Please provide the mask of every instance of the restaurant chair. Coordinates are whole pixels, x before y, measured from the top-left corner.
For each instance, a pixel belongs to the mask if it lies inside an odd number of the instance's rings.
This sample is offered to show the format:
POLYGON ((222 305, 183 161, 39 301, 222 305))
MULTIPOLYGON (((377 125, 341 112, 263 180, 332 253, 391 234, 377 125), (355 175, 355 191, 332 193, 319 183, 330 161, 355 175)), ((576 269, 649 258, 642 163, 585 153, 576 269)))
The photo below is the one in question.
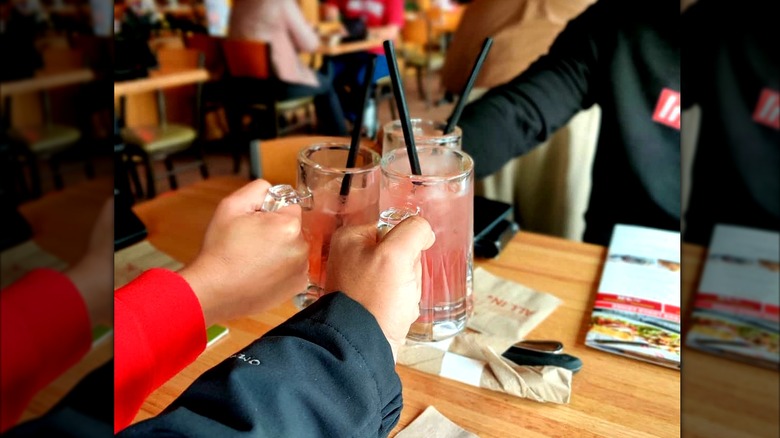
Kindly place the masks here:
POLYGON ((435 6, 426 10, 426 14, 427 18, 431 24, 431 34, 430 38, 435 45, 442 53, 446 52, 449 46, 450 40, 457 29, 464 13, 465 7, 460 6, 449 9, 445 9, 439 6, 435 6))
MULTIPOLYGON (((79 152, 84 162, 87 178, 93 178, 94 172, 90 154, 82 143, 82 130, 79 126, 83 121, 81 111, 78 107, 79 85, 53 89, 46 89, 28 94, 4 97, 4 126, 8 128, 7 137, 20 163, 29 170, 29 186, 26 181, 19 181, 29 197, 36 198, 43 194, 39 163, 47 163, 52 176, 54 188, 58 190, 64 188, 64 181, 61 165, 66 155, 78 147, 83 147, 79 152)), ((36 73, 37 78, 83 68, 84 62, 80 52, 55 45, 43 51, 43 68, 36 73)))
POLYGON ((421 13, 406 21, 401 31, 402 48, 401 55, 407 66, 415 69, 420 98, 425 101, 427 109, 431 107, 431 99, 425 83, 432 73, 440 70, 444 64, 445 55, 437 49, 437 45, 432 38, 431 22, 427 14, 421 13))
POLYGON ((225 114, 225 101, 227 70, 225 58, 222 48, 222 38, 202 33, 187 32, 184 37, 185 46, 190 49, 194 49, 204 54, 205 69, 209 72, 210 80, 203 85, 202 106, 204 129, 203 129, 206 140, 224 140, 228 131, 229 131, 225 114))
MULTIPOLYGON (((132 105, 131 98, 141 100, 146 96, 130 96, 120 99, 120 112, 125 124, 121 131, 121 136, 126 145, 126 155, 137 198, 153 198, 156 194, 156 178, 154 172, 154 162, 164 162, 170 189, 174 190, 178 188, 177 174, 193 167, 198 167, 202 176, 205 180, 209 175, 202 144, 200 140, 201 130, 201 119, 200 100, 203 84, 199 83, 195 85, 154 91, 154 108, 149 108, 138 104, 132 105), (188 165, 174 165, 173 156, 189 151, 195 156, 195 161, 188 165), (133 121, 132 111, 155 112, 155 124, 143 119, 140 123, 133 121), (146 189, 145 195, 137 174, 137 165, 143 165, 145 169, 146 189)), ((160 66, 159 70, 150 71, 150 76, 173 74, 187 69, 202 68, 204 63, 202 54, 192 49, 161 49, 157 54, 160 66)))
MULTIPOLYGON (((60 166, 60 155, 67 150, 78 143, 81 137, 81 133, 77 128, 53 122, 49 92, 45 90, 38 93, 42 115, 42 119, 40 123, 29 125, 11 127, 8 132, 9 141, 16 146, 17 156, 21 164, 29 169, 30 175, 30 196, 36 198, 43 194, 40 176, 39 162, 47 162, 51 172, 55 188, 59 190, 65 187, 60 166)), ((6 97, 6 107, 10 108, 12 104, 11 97, 6 97)))
POLYGON ((222 41, 223 49, 229 73, 228 98, 229 102, 228 115, 230 130, 234 147, 234 172, 239 172, 240 160, 248 140, 256 138, 267 139, 280 137, 304 129, 310 132, 314 129, 314 96, 287 99, 279 98, 276 91, 279 83, 273 72, 270 61, 272 48, 265 42, 226 38, 222 41), (245 133, 244 118, 247 114, 253 117, 249 132, 245 133), (251 97, 247 97, 247 89, 252 89, 251 97), (251 138, 243 138, 247 133, 251 138))
POLYGON ((223 78, 227 71, 225 57, 222 48, 222 38, 212 36, 202 33, 187 32, 184 36, 184 43, 186 48, 193 49, 203 53, 204 57, 204 66, 209 72, 211 80, 219 80, 223 78))
MULTIPOLYGON (((344 142, 345 138, 321 136, 296 135, 282 138, 261 141, 254 143, 252 147, 260 147, 258 152, 260 168, 256 177, 264 179, 273 185, 287 184, 297 188, 297 172, 298 168, 297 159, 299 152, 303 149, 317 143, 344 142)), ((361 139, 361 145, 371 149, 373 141, 366 139, 361 139)))
POLYGON ((166 33, 161 35, 152 36, 148 42, 150 50, 155 54, 162 49, 181 49, 185 48, 184 40, 182 35, 178 33, 166 33))

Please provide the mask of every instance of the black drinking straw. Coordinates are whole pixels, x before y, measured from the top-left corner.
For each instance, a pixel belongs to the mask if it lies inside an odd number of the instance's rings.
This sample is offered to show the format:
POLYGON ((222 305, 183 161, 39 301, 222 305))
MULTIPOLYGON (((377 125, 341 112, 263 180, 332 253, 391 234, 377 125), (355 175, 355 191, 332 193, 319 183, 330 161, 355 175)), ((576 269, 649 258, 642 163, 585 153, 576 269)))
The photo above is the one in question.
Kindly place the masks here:
MULTIPOLYGON (((367 72, 366 71, 364 93, 362 101, 363 105, 359 110, 358 115, 353 130, 351 138, 351 142, 346 165, 347 170, 355 166, 359 148, 361 134, 365 113, 365 108, 368 102, 374 74, 376 62, 376 57, 374 57, 369 64, 367 72)), ((343 177, 340 193, 341 197, 346 197, 349 192, 351 184, 351 174, 347 174, 343 177)))
POLYGON ((493 43, 493 39, 491 37, 487 37, 484 41, 479 55, 473 67, 464 89, 456 105, 452 115, 444 130, 444 134, 450 134, 454 129, 458 122, 480 70, 493 43))
POLYGON ((399 115, 410 163, 411 172, 415 175, 422 175, 421 171, 412 129, 407 105, 397 63, 393 42, 389 40, 385 40, 383 44, 390 75, 392 82, 394 95, 399 112, 399 115))

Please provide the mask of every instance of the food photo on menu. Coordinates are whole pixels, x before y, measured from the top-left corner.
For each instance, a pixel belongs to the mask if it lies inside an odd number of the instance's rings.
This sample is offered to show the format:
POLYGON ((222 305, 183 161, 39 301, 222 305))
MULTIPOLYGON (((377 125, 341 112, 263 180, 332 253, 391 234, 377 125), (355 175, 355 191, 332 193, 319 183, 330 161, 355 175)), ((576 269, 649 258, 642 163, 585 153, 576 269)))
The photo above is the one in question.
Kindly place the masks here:
POLYGON ((679 233, 637 226, 617 225, 613 234, 593 309, 585 343, 589 346, 606 352, 621 355, 679 370, 681 345, 680 322, 680 254, 679 233))
POLYGON ((718 225, 715 229, 693 305, 690 328, 686 335, 686 346, 705 352, 746 362, 763 367, 777 369, 780 363, 780 311, 778 305, 780 298, 780 233, 727 225, 718 225))

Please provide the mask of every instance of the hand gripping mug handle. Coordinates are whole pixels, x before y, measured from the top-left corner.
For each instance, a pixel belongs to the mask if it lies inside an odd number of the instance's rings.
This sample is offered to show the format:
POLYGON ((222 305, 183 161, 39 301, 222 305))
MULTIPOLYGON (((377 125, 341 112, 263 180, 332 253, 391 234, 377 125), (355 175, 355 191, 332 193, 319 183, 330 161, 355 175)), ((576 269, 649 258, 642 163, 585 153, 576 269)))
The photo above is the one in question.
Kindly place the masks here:
POLYGON ((292 186, 286 184, 271 186, 268 191, 261 207, 261 211, 270 212, 274 212, 290 205, 297 204, 307 210, 312 208, 313 201, 312 194, 308 189, 304 188, 300 191, 295 190, 292 186))
POLYGON ((377 241, 381 241, 387 233, 399 223, 408 218, 419 214, 419 207, 406 206, 404 207, 392 207, 385 210, 380 213, 377 225, 377 241))

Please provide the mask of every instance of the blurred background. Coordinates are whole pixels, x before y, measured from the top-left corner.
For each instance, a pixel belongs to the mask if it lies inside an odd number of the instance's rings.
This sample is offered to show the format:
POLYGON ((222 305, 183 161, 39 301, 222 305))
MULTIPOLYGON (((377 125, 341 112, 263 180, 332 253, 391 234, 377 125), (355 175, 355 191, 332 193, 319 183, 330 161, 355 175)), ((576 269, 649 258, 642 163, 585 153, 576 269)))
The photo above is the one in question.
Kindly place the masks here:
POLYGON ((778 306, 780 299, 780 137, 780 53, 772 42, 776 10, 766 2, 749 1, 735 8, 733 4, 717 0, 683 1, 682 54, 682 140, 681 144, 683 203, 682 288, 684 343, 681 388, 682 406, 682 436, 780 436, 778 364, 780 360, 778 306), (712 388, 720 388, 733 397, 713 397, 712 388))
MULTIPOLYGON (((53 432, 28 420, 49 416, 48 426, 57 421, 76 423, 78 418, 94 418, 106 422, 92 432, 111 433, 111 358, 113 354, 111 330, 112 276, 112 211, 108 209, 99 228, 98 215, 114 193, 111 3, 102 1, 67 1, 5 0, 0 3, 0 38, 2 58, 0 98, 0 204, 3 227, 1 243, 2 287, 2 430, 10 436, 45 436, 53 432), (62 272, 73 282, 90 309, 101 311, 89 314, 89 325, 72 314, 74 308, 64 306, 60 298, 69 294, 50 272, 62 272), (84 330, 91 330, 92 343, 69 343, 84 330), (83 379, 95 370, 101 370, 90 379, 83 379), (21 422, 26 425, 19 428, 7 429, 21 422)), ((74 425, 73 434, 82 435, 74 425)))
MULTIPOLYGON (((225 91, 231 68, 218 42, 228 35, 231 0, 91 0, 1 0, 0 5, 2 56, 0 100, 0 198, 2 210, 2 290, 39 267, 67 272, 88 255, 101 208, 119 186, 129 206, 207 178, 249 177, 249 139, 265 141, 319 131, 311 99, 273 102, 231 121, 225 91), (175 88, 115 96, 114 83, 195 69, 207 69, 209 79, 175 88), (151 127, 178 126, 176 134, 148 150, 123 148, 132 131, 141 136, 151 127)), ((689 341, 683 355, 681 432, 683 436, 780 436, 778 420, 778 271, 777 234, 780 227, 780 60, 776 46, 776 10, 762 0, 746 0, 736 6, 723 0, 682 1, 682 116, 683 298, 689 322, 683 325, 688 337, 702 333, 726 342, 689 341), (707 388, 733 387, 733 399, 713 399, 707 388), (742 261, 738 272, 720 261, 742 261), (724 275, 733 282, 717 281, 724 275)), ((519 74, 546 51, 567 22, 592 4, 592 0, 483 0, 461 1, 408 0, 404 4, 404 25, 399 34, 399 58, 411 113, 417 117, 444 120, 450 115, 472 61, 486 35, 496 41, 469 100, 519 74)), ((600 115, 598 106, 578 114, 538 149, 511 162, 497 174, 477 183, 477 192, 512 204, 522 229, 580 241, 582 236, 600 115)), ((111 363, 111 321, 95 323, 93 348, 31 400, 2 399, 20 405, 16 423, 44 416, 89 373, 111 363)), ((372 116, 364 134, 375 139, 379 127, 397 117, 388 82, 377 81, 371 97, 372 116)), ((318 0, 298 0, 307 22, 326 33, 329 25, 318 0)), ((110 406, 108 385, 87 386, 89 406, 110 406)), ((322 54, 301 54, 301 62, 318 69, 324 61, 322 54)), ((110 303, 112 285, 102 282, 96 300, 110 303)), ((113 275, 110 265, 93 276, 113 275)), ((3 301, 3 314, 16 311, 3 301)), ((21 335, 3 333, 3 342, 21 335)))

